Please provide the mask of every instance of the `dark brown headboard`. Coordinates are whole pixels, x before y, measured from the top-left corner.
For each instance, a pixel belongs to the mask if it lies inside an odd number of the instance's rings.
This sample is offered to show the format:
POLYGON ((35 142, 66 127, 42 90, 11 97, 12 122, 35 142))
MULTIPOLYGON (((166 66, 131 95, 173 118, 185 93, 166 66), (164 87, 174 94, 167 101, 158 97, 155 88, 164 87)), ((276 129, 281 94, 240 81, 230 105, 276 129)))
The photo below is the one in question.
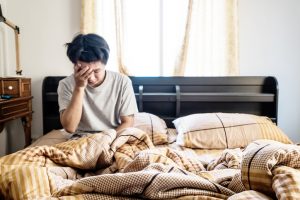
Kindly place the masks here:
MULTIPOLYGON (((139 111, 152 113, 164 119, 169 127, 173 127, 172 122, 177 117, 195 113, 221 112, 236 113, 246 113, 267 116, 277 123, 277 112, 278 92, 277 81, 275 77, 249 76, 238 76, 234 77, 129 77, 131 78, 138 105, 139 111)), ((49 76, 44 79, 42 88, 43 108, 43 120, 44 134, 52 130, 61 128, 59 117, 57 97, 57 89, 58 83, 64 76, 49 76)))

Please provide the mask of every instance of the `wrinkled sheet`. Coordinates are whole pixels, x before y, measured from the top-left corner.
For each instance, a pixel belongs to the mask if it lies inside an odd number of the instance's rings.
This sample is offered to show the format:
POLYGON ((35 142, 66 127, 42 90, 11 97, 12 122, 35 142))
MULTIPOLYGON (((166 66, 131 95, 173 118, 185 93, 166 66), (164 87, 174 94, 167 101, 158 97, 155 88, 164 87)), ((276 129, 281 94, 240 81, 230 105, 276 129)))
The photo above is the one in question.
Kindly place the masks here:
POLYGON ((76 140, 71 140, 51 146, 46 145, 28 148, 0 158, 0 197, 6 199, 137 199, 231 199, 271 199, 276 197, 280 199, 293 199, 300 196, 300 177, 299 173, 300 163, 300 148, 295 145, 288 145, 268 140, 261 140, 253 142, 242 151, 238 149, 226 149, 217 157, 209 162, 201 160, 197 155, 167 147, 158 148, 153 145, 147 134, 137 128, 129 128, 118 134, 113 130, 109 130, 96 134, 91 134, 76 140))

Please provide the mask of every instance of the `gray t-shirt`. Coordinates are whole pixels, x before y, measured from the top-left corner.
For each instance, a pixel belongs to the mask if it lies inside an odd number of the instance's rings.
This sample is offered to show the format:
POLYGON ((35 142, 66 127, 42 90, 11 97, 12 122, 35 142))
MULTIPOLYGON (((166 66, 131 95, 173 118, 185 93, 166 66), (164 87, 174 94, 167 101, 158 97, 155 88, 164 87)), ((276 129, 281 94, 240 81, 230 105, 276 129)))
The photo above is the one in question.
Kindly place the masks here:
MULTIPOLYGON (((136 101, 131 81, 128 77, 124 75, 119 73, 106 70, 106 74, 105 79, 101 85, 95 88, 88 86, 86 87, 84 96, 83 101, 83 109, 81 119, 76 132, 93 132, 102 131, 108 129, 113 129, 119 126, 121 122, 120 120, 120 116, 128 116, 138 112, 136 101)), ((71 101, 73 91, 75 86, 75 81, 73 73, 59 82, 58 91, 58 96, 59 110, 60 112, 66 109, 71 101)))

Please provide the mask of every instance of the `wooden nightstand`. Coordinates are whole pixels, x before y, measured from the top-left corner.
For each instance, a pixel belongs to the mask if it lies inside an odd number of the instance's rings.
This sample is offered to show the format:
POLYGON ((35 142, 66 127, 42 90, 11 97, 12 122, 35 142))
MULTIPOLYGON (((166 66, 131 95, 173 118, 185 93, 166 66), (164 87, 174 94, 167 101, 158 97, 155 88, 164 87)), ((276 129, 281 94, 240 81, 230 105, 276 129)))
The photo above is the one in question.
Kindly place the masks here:
POLYGON ((8 95, 12 97, 9 99, 0 99, 0 132, 3 129, 5 122, 16 119, 20 118, 22 120, 22 124, 24 129, 25 137, 25 147, 31 144, 31 129, 32 113, 33 113, 32 109, 32 105, 31 86, 31 78, 0 78, 0 95, 8 95))

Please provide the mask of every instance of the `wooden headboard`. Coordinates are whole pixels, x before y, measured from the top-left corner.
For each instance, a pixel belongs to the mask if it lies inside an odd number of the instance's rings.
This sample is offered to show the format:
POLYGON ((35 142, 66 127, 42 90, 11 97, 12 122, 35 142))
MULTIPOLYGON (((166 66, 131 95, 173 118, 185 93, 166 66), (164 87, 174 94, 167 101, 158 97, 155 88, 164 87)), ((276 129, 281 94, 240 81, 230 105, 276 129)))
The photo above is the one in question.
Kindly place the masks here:
MULTIPOLYGON (((267 116, 277 123, 277 114, 278 92, 277 81, 275 77, 249 76, 236 76, 234 77, 130 77, 132 81, 133 86, 138 106, 140 112, 148 112, 157 115, 164 119, 169 127, 173 127, 172 122, 175 118, 186 115, 196 113, 222 112, 233 113, 246 113, 267 116)), ((62 127, 59 120, 57 88, 59 81, 65 77, 61 76, 49 76, 44 78, 42 89, 43 115, 43 130, 45 134, 54 129, 58 129, 62 127)))

